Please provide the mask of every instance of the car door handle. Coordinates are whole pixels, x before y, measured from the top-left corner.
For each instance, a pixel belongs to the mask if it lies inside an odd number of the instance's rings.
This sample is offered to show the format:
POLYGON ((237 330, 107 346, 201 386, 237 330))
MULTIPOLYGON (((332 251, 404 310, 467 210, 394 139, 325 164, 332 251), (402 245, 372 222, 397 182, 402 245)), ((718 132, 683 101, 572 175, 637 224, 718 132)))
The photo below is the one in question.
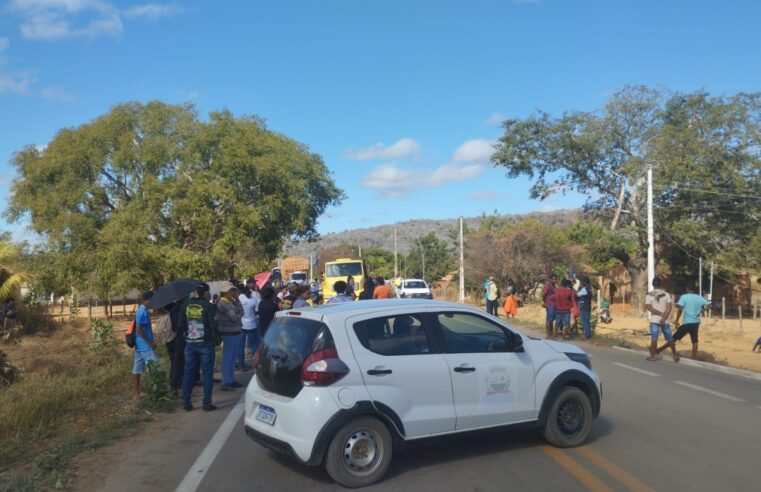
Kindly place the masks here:
POLYGON ((457 366, 459 367, 455 367, 454 370, 456 372, 460 372, 464 373, 477 371, 475 367, 469 367, 457 366))
POLYGON ((371 369, 367 371, 368 376, 369 375, 387 375, 392 373, 392 369, 371 369))

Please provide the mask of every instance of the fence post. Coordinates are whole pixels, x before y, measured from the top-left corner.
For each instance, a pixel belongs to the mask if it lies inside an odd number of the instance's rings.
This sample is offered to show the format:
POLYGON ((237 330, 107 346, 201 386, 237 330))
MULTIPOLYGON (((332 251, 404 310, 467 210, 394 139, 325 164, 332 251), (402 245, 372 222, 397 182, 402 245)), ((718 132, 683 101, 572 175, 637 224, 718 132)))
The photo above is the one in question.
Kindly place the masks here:
POLYGON ((753 312, 753 320, 755 321, 757 318, 758 304, 758 300, 756 300, 754 301, 753 312))
POLYGON ((726 319, 725 318, 725 297, 722 297, 722 304, 721 302, 722 308, 722 320, 726 319))
POLYGON ((740 329, 741 333, 743 331, 742 320, 742 304, 738 305, 739 324, 740 329))
POLYGON ((92 297, 89 297, 88 300, 88 318, 91 319, 92 319, 92 297))
POLYGON ((126 311, 126 297, 127 296, 123 297, 123 316, 125 316, 125 318, 127 314, 126 311))

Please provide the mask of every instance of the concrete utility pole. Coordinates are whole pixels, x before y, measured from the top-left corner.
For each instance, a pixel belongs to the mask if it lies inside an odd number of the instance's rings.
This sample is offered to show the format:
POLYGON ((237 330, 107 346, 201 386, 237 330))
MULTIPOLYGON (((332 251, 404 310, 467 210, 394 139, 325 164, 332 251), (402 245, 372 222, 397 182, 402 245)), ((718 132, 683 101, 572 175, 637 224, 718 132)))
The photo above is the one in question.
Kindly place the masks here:
POLYGON ((358 250, 359 258, 362 258, 362 249, 360 244, 358 247, 358 250))
POLYGON ((309 279, 307 283, 310 285, 314 278, 313 273, 313 254, 310 254, 309 267, 309 279))
POLYGON ((464 251, 463 228, 463 218, 460 216, 459 247, 460 245, 459 272, 459 301, 464 303, 465 297, 465 291, 464 268, 464 251))
POLYGON ((426 267, 425 258, 425 249, 421 249, 422 255, 422 275, 424 281, 425 279, 425 271, 426 267))
POLYGON ((398 278, 398 253, 397 232, 397 228, 395 225, 394 230, 394 278, 398 278))
MULTIPOLYGON (((713 279, 714 267, 714 263, 712 260, 710 270, 709 292, 709 297, 708 301, 712 303, 712 298, 713 300, 713 279)), ((709 308, 708 314, 710 319, 712 316, 712 304, 709 308)))
POLYGON ((698 274, 699 294, 702 298, 703 295, 702 280, 702 272, 703 274, 702 265, 702 257, 700 257, 699 260, 699 270, 698 274))
POLYGON ((650 290, 652 286, 652 282, 655 276, 654 235, 653 210, 653 198, 652 175, 652 166, 649 166, 647 173, 647 225, 648 247, 648 255, 647 259, 648 271, 648 285, 646 290, 650 290))

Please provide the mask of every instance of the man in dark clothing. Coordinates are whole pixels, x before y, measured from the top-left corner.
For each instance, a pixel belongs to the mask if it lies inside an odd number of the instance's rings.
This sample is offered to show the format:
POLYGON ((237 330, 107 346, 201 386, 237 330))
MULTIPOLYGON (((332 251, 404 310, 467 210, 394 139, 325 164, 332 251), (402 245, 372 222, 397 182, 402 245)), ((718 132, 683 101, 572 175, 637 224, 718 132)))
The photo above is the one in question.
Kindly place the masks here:
POLYGON ((179 333, 185 340, 185 361, 183 381, 183 408, 187 411, 194 410, 191 401, 191 396, 197 369, 200 364, 203 375, 203 410, 211 411, 217 408, 212 402, 213 376, 216 336, 216 310, 206 297, 210 287, 205 283, 200 283, 196 291, 196 295, 180 310, 179 333))
POLYGON ((265 286, 261 292, 262 300, 259 305, 258 312, 259 310, 259 321, 260 339, 263 339, 270 324, 274 318, 275 314, 279 309, 273 299, 275 295, 273 287, 265 286))
POLYGON ((185 339, 180 333, 180 321, 183 311, 188 299, 182 299, 173 305, 168 307, 172 331, 176 334, 171 341, 166 343, 167 352, 170 359, 170 389, 176 396, 182 388, 182 384, 184 372, 184 363, 185 339))
POLYGON ((298 299, 299 295, 299 285, 293 283, 288 285, 288 294, 282 299, 281 304, 281 309, 284 310, 292 309, 294 302, 298 299))

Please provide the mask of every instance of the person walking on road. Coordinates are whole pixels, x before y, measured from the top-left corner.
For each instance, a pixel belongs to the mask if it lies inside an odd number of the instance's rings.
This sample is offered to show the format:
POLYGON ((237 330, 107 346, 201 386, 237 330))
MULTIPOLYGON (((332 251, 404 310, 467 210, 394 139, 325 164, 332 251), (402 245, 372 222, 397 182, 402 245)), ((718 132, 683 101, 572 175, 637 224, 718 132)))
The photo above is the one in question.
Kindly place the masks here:
POLYGON ((517 315, 518 304, 516 296, 516 291, 514 283, 512 279, 509 279, 507 285, 505 302, 504 307, 505 314, 507 318, 514 317, 517 315))
POLYGON ((336 295, 329 299, 325 304, 332 304, 346 302, 350 302, 354 300, 346 294, 346 282, 342 281, 335 282, 333 287, 336 295))
POLYGON ((141 375, 147 371, 148 362, 157 361, 158 357, 155 353, 155 346, 150 317, 147 306, 150 300, 153 295, 153 291, 146 291, 141 296, 142 303, 136 312, 135 323, 135 350, 132 370, 134 377, 133 398, 137 400, 141 397, 140 388, 141 375))
POLYGON ((237 288, 230 282, 222 282, 220 296, 217 306, 217 328, 222 338, 223 349, 221 366, 222 386, 221 391, 232 391, 243 386, 234 379, 234 372, 235 357, 238 352, 238 345, 242 327, 242 319, 244 312, 237 295, 237 288))
POLYGON ((487 313, 492 315, 498 318, 498 308, 499 290, 496 283, 494 281, 494 277, 490 276, 488 280, 486 291, 486 307, 487 313))
POLYGON ((592 307, 593 291, 590 278, 587 275, 580 278, 581 284, 580 288, 576 294, 576 298, 583 329, 583 340, 588 340, 592 337, 591 328, 591 315, 592 307))
POLYGON ((256 284, 253 278, 249 278, 246 285, 242 286, 241 292, 239 296, 239 300, 243 309, 243 316, 241 319, 242 328, 239 342, 237 358, 238 360, 238 366, 243 372, 252 369, 245 365, 245 356, 246 348, 250 349, 252 355, 256 352, 258 345, 257 318, 257 313, 259 302, 259 297, 256 291, 256 284))
POLYGON ((670 295, 666 292, 660 289, 662 283, 660 278, 656 277, 652 282, 653 289, 646 294, 646 309, 649 313, 649 325, 651 338, 650 351, 650 356, 646 359, 652 362, 656 360, 658 338, 661 330, 668 345, 671 349, 674 362, 678 362, 680 357, 676 350, 672 334, 668 320, 672 310, 672 301, 670 295))
POLYGON ((555 313, 556 329, 555 336, 558 337, 562 335, 565 339, 571 338, 569 334, 571 323, 571 311, 573 307, 575 294, 572 288, 572 284, 570 280, 565 279, 561 281, 561 286, 556 288, 554 292, 555 302, 555 313))
POLYGON ((391 299, 392 295, 391 287, 387 284, 382 276, 378 276, 376 279, 376 286, 373 293, 373 299, 391 299))
MULTIPOLYGON (((704 307, 711 305, 706 299, 695 293, 695 288, 688 284, 686 287, 686 293, 681 296, 676 304, 676 308, 675 323, 678 327, 674 335, 674 341, 680 341, 687 334, 689 333, 692 344, 691 358, 696 361, 698 352, 698 334, 700 323, 700 317, 704 307), (683 324, 679 326, 679 319, 684 312, 683 324)), ((668 344, 658 348, 657 353, 664 351, 668 344)))
POLYGON ((183 410, 190 411, 194 409, 191 403, 192 390, 195 384, 199 367, 203 375, 203 394, 202 407, 204 411, 211 411, 217 408, 212 402, 213 376, 215 358, 216 332, 216 307, 208 300, 209 286, 205 283, 200 283, 196 289, 194 297, 187 302, 181 312, 179 327, 179 335, 185 339, 185 364, 183 374, 183 410))
POLYGON ((556 308, 555 301, 555 293, 557 277, 554 273, 549 276, 548 282, 544 285, 542 293, 543 306, 546 308, 546 338, 555 338, 555 329, 553 325, 555 321, 556 308))

